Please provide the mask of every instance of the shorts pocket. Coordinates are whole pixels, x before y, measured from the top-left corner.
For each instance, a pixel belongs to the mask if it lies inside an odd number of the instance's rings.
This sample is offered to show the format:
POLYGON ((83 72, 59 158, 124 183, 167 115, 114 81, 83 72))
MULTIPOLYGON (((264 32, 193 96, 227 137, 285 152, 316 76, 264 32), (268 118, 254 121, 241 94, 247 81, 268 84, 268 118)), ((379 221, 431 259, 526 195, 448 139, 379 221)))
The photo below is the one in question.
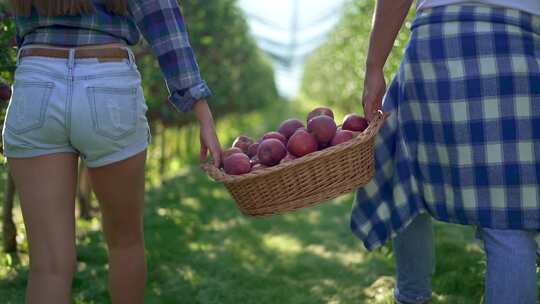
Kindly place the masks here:
POLYGON ((10 102, 6 118, 6 128, 11 132, 17 134, 22 134, 40 128, 45 124, 47 108, 51 97, 51 93, 55 83, 49 82, 34 82, 16 81, 14 87, 13 96, 10 102))
POLYGON ((114 140, 117 140, 136 132, 137 122, 138 105, 137 98, 137 87, 127 88, 89 87, 87 90, 90 104, 93 127, 96 133, 114 140))

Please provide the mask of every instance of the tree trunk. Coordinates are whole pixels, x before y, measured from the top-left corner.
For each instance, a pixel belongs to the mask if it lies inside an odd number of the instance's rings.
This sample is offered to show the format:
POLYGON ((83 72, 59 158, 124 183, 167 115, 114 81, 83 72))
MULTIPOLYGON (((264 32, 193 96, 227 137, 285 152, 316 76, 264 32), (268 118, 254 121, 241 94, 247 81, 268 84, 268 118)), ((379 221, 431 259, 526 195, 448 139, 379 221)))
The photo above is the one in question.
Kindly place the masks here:
POLYGON ((193 156, 194 151, 195 151, 193 146, 195 126, 189 126, 187 130, 186 138, 185 141, 186 149, 186 153, 188 156, 188 158, 193 156))
POLYGON ((162 123, 161 138, 161 143, 160 141, 161 146, 160 150, 161 156, 160 154, 159 174, 162 181, 164 176, 165 171, 166 153, 165 151, 166 147, 166 128, 162 123))
POLYGON ((84 219, 88 220, 92 218, 91 205, 91 186, 87 168, 81 160, 79 165, 78 180, 78 188, 77 195, 79 203, 80 213, 80 217, 84 219))
POLYGON ((176 151, 174 157, 182 158, 182 154, 181 145, 182 145, 181 138, 181 132, 182 130, 180 126, 179 128, 175 129, 175 133, 176 145, 175 149, 176 151))
POLYGON ((13 214, 15 191, 15 185, 13 180, 8 169, 7 174, 7 180, 5 186, 5 200, 4 204, 2 224, 3 236, 3 245, 5 253, 15 253, 17 250, 16 235, 17 233, 15 224, 13 220, 13 214))

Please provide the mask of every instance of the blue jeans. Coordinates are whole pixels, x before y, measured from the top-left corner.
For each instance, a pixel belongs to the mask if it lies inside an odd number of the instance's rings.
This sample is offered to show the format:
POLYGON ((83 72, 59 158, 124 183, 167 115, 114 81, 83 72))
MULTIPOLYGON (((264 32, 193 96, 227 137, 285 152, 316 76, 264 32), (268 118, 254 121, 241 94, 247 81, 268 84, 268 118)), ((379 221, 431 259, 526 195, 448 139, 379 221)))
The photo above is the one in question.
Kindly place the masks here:
MULTIPOLYGON (((485 298, 487 304, 537 304, 537 296, 536 254, 537 246, 533 232, 518 230, 502 230, 482 228, 479 232, 484 244, 487 260, 487 270, 485 282, 485 298)), ((421 214, 402 232, 393 241, 397 272, 397 282, 395 292, 395 297, 399 302, 415 304, 423 303, 432 297, 431 280, 435 267, 435 259, 433 235, 433 229, 430 214, 421 214)))

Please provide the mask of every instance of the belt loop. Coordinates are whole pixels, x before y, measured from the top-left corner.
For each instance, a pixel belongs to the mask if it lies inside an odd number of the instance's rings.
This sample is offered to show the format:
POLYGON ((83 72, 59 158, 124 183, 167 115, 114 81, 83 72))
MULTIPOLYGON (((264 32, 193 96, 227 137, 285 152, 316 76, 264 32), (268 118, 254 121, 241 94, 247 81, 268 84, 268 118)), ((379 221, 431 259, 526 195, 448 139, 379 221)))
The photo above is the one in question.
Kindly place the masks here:
POLYGON ((130 66, 134 66, 135 64, 135 56, 133 52, 129 47, 126 47, 124 48, 128 54, 129 62, 130 66))
POLYGON ((22 47, 18 49, 16 56, 16 66, 19 65, 20 59, 21 54, 22 56, 22 51, 25 49, 22 47))
POLYGON ((72 69, 74 67, 75 59, 75 53, 76 49, 75 48, 71 48, 69 49, 68 64, 68 68, 72 69))

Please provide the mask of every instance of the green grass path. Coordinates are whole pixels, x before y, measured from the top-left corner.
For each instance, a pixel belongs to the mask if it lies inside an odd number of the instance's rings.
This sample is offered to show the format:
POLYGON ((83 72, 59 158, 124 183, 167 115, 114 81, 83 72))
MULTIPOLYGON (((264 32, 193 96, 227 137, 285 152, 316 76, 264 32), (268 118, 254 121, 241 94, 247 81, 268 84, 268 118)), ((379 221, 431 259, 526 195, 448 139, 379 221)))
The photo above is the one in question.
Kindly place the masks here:
MULTIPOLYGON (((236 304, 391 303, 394 268, 391 248, 386 247, 370 253, 364 250, 360 242, 351 235, 348 226, 352 195, 304 211, 263 219, 250 219, 242 216, 222 186, 212 182, 195 168, 165 182, 162 187, 149 189, 145 217, 146 244, 149 270, 145 303, 203 303, 236 304)), ((483 288, 484 256, 473 241, 472 229, 450 225, 437 224, 436 229, 438 266, 433 285, 438 295, 433 303, 479 303, 483 288)), ((106 289, 107 253, 97 220, 92 222, 79 221, 78 246, 78 270, 74 283, 74 303, 110 303, 106 289)), ((19 266, 7 266, 5 255, 0 261, 0 303, 22 303, 27 269, 24 262, 19 266)))

